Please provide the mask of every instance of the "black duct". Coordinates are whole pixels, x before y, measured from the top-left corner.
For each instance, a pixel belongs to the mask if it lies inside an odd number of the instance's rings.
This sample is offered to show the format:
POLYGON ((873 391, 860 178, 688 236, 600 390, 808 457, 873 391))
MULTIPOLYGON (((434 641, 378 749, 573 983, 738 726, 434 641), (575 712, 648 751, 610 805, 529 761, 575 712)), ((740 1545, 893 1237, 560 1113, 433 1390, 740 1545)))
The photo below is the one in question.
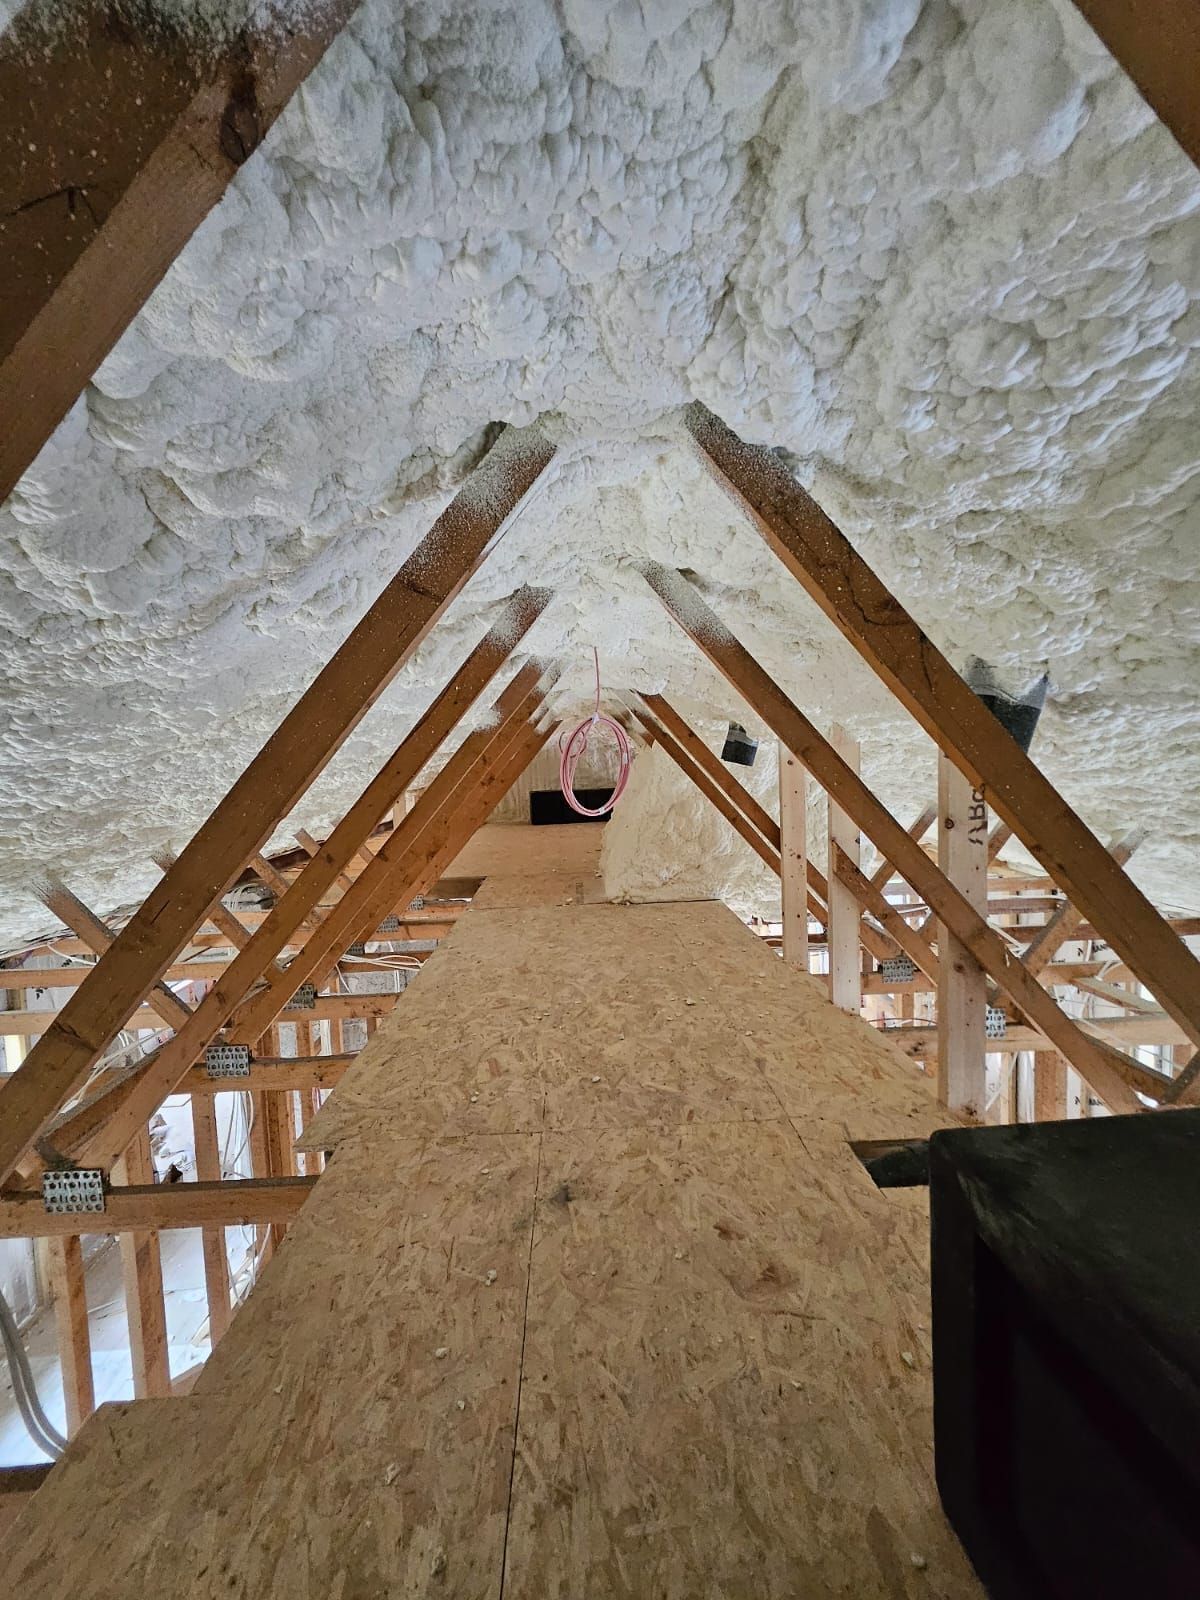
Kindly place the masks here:
POLYGON ((967 684, 1024 751, 1028 753, 1045 702, 1049 681, 1048 674, 1043 673, 1023 690, 1014 692, 1002 687, 998 680, 996 669, 981 658, 970 657, 963 674, 967 684))
POLYGON ((721 759, 728 763, 753 767, 759 742, 749 735, 741 725, 730 721, 721 759))

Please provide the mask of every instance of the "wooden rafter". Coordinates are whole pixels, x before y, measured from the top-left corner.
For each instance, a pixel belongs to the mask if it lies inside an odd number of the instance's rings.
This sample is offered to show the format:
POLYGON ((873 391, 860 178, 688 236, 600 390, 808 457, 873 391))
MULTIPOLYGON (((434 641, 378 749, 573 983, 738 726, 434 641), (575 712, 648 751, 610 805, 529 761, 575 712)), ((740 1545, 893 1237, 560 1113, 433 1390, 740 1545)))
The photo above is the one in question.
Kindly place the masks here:
POLYGON ((354 10, 359 0, 328 0, 305 11, 303 27, 284 30, 277 20, 262 33, 249 32, 217 58, 184 47, 168 30, 123 24, 103 3, 77 7, 70 28, 60 26, 51 4, 35 0, 0 39, 0 280, 5 284, 0 330, 0 498, 2 503, 156 285, 354 10))
POLYGON ((844 853, 839 851, 830 865, 834 873, 856 897, 863 909, 871 912, 903 951, 936 987, 941 973, 938 957, 926 938, 907 923, 899 909, 891 905, 883 894, 844 853))
POLYGON ((930 736, 974 783, 986 789, 988 802, 1183 1027, 1189 1038, 1200 1045, 1200 963, 965 682, 844 536, 770 451, 745 443, 703 406, 694 402, 683 410, 684 422, 702 458, 819 607, 868 662, 930 736))
POLYGON ((1200 79, 1200 14, 1191 0, 1075 0, 1076 6, 1193 163, 1200 165, 1200 106, 1195 88, 1200 79))
MULTIPOLYGON (((919 843, 922 839, 937 818, 937 805, 933 804, 924 808, 908 829, 910 836, 919 843)), ((882 889, 893 875, 894 870, 890 862, 884 860, 872 875, 870 881, 875 889, 882 889)))
MULTIPOLYGON (((777 875, 781 875, 781 830, 778 824, 661 695, 638 694, 635 713, 644 728, 764 861, 777 875)), ((811 861, 806 860, 806 902, 809 913, 823 928, 827 922, 829 889, 827 879, 811 861)), ((880 960, 896 954, 896 944, 864 921, 859 928, 859 940, 872 956, 880 960)))
MULTIPOLYGON (((552 724, 541 725, 543 701, 558 675, 558 667, 552 667, 519 707, 505 728, 482 730, 488 742, 480 744, 480 755, 442 809, 419 833, 414 827, 402 848, 399 839, 387 858, 386 869, 373 892, 365 915, 352 926, 351 940, 361 939, 365 930, 378 921, 382 907, 395 898, 407 900, 424 894, 463 848, 546 742, 552 724)), ((322 987, 331 978, 342 952, 318 966, 313 978, 322 987)), ((415 817, 429 785, 405 820, 415 817)))
MULTIPOLYGON (((1042 972, 1054 959, 1063 944, 1078 936, 1084 916, 1067 900, 1056 909, 1050 919, 1033 937, 1023 953, 1022 958, 1027 968, 1036 975, 1042 972)), ((1114 861, 1123 868, 1145 837, 1144 830, 1138 829, 1131 832, 1112 846, 1110 853, 1114 861)))
POLYGON ((634 714, 656 743, 772 872, 780 876, 779 826, 767 817, 775 841, 765 836, 731 796, 730 787, 737 782, 727 773, 727 783, 718 785, 707 770, 701 766, 676 738, 641 705, 635 705, 634 714))
POLYGON ((199 925, 207 909, 290 810, 364 716, 495 544, 552 458, 555 450, 539 433, 513 434, 504 434, 435 522, 434 526, 124 928, 49 1031, 37 1041, 7 1089, 11 1100, 0 1134, 0 1185, 7 1180, 21 1157, 67 1098, 81 1086, 89 1070, 199 925))
POLYGON ((491 749, 494 758, 527 701, 540 700, 546 690, 535 687, 542 667, 532 662, 518 674, 497 701, 498 724, 471 734, 426 790, 401 827, 393 832, 365 871, 283 971, 274 973, 265 988, 233 1013, 229 1038, 252 1045, 270 1026, 301 982, 321 980, 324 969, 336 962, 363 927, 378 923, 376 904, 380 899, 394 901, 398 869, 402 876, 410 861, 410 847, 418 846, 425 831, 435 826, 459 785, 475 776, 479 764, 491 749))
POLYGON ((679 575, 649 561, 640 569, 671 615, 772 730, 797 756, 910 884, 927 899, 939 917, 982 966, 1021 1007, 1113 1110, 1135 1112, 1143 1109, 1129 1085, 1137 1064, 1130 1062, 1128 1074, 1062 1011, 1047 990, 1031 977, 994 930, 945 877, 913 839, 701 599, 697 590, 679 575))
MULTIPOLYGON (((41 889, 40 898, 50 912, 74 931, 96 956, 102 956, 112 944, 113 937, 101 919, 59 880, 52 879, 41 889)), ((177 1028, 183 1026, 191 1015, 191 1010, 160 980, 154 984, 150 994, 153 1009, 166 1025, 177 1028)), ((40 968, 41 987, 54 987, 56 974, 50 977, 40 968)), ((67 983, 84 981, 71 972, 67 983)), ((81 969, 85 975, 92 969, 81 969)))

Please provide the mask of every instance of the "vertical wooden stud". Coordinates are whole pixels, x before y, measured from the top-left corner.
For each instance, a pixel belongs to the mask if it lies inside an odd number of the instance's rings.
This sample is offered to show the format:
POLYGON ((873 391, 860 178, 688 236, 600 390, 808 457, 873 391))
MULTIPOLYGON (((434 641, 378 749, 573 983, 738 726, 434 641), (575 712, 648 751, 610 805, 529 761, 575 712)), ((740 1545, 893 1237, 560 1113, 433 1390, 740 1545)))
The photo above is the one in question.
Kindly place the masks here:
MULTIPOLYGON (((940 981, 938 988, 938 1089, 940 1101, 950 1109, 972 1118, 982 1118, 986 1102, 985 1012, 987 995, 985 975, 972 954, 939 924, 940 981)), ((938 865, 979 914, 987 916, 987 799, 942 753, 938 756, 939 787, 938 865)))
MULTIPOLYGON (((159 1236, 157 1231, 121 1233, 120 1242, 135 1398, 161 1398, 170 1395, 170 1370, 159 1236)), ((148 1184, 154 1181, 149 1135, 143 1128, 122 1157, 123 1176, 120 1181, 131 1184, 148 1184)))
MULTIPOLYGON (((831 1000, 841 1009, 857 1014, 861 1007, 862 995, 859 938, 860 908, 854 895, 832 871, 828 874, 828 945, 831 1000)), ((859 831, 855 823, 830 797, 828 829, 830 862, 835 858, 835 847, 839 845, 856 867, 860 864, 861 850, 859 831)), ((831 730, 830 742, 841 757, 857 773, 860 762, 859 744, 838 725, 831 730)))
MULTIPOLYGON (((211 1344, 214 1348, 227 1329, 232 1314, 225 1230, 219 1227, 207 1227, 202 1230, 203 1265, 208 1306, 211 1344)), ((197 1177, 200 1182, 220 1181, 222 1177, 216 1111, 217 1096, 208 1094, 190 1096, 196 1156, 197 1177)))
POLYGON ((80 1236, 47 1239, 46 1262, 53 1301, 57 1344, 63 1384, 67 1435, 72 1437, 95 1408, 86 1286, 80 1236))
POLYGON ((809 968, 807 857, 807 786, 805 769, 795 756, 780 743, 778 747, 781 852, 782 928, 782 952, 785 963, 807 973, 809 968))

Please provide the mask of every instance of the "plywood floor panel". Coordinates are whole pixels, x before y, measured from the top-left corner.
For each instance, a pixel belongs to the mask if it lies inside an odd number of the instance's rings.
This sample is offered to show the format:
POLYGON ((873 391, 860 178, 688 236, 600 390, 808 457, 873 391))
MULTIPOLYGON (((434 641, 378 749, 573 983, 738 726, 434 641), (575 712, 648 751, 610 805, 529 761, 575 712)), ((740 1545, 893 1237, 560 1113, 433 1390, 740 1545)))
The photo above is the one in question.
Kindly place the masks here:
MULTIPOLYGON (((101 1409, 18 1520, 2 1549, 24 1599, 118 1600, 151 1587, 190 1600, 375 1600, 384 1596, 792 1600, 840 1595, 860 1600, 974 1600, 981 1594, 941 1516, 932 1480, 925 1213, 920 1204, 875 1190, 846 1140, 923 1132, 944 1122, 914 1065, 865 1025, 832 1009, 818 984, 790 972, 722 907, 710 902, 621 907, 589 902, 578 852, 598 844, 598 829, 520 830, 523 855, 462 917, 309 1127, 305 1144, 333 1151, 330 1165, 188 1399, 101 1409)), ((481 844, 512 864, 512 839, 481 844)))

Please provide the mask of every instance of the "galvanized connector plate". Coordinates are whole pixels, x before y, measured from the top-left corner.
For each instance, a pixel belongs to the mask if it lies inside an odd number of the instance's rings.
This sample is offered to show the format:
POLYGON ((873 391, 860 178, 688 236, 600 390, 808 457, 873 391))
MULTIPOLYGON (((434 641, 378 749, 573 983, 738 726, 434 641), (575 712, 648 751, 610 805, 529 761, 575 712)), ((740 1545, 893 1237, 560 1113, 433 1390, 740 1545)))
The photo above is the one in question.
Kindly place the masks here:
POLYGON ((985 1037, 989 1039, 1003 1039, 1007 1032, 1007 1017, 1005 1009, 988 1005, 985 1010, 985 1037))
POLYGON ((906 982, 914 980, 918 972, 916 966, 909 956, 902 954, 897 956, 882 959, 879 964, 879 974, 886 982, 906 982))
POLYGON ((346 952, 347 956, 356 957, 364 957, 366 954, 366 943, 363 941, 358 941, 349 945, 346 952))
POLYGON ((400 927, 400 923, 399 918, 395 915, 389 915, 382 920, 378 927, 378 933, 382 935, 388 933, 397 932, 400 927))
POLYGON ((425 909, 425 900, 423 896, 415 896, 410 903, 409 909, 413 911, 419 911, 425 909))
POLYGON ((250 1074, 251 1054, 249 1045, 239 1044, 213 1044, 207 1050, 205 1056, 205 1073, 210 1079, 229 1078, 247 1078, 250 1074))
POLYGON ((101 1169, 48 1169, 42 1173, 42 1193, 46 1212, 52 1214, 101 1213, 105 1211, 104 1175, 101 1169))
POLYGON ((289 1011, 298 1010, 313 1010, 316 1004, 317 994, 315 984, 307 982, 299 986, 284 1009, 289 1011))

